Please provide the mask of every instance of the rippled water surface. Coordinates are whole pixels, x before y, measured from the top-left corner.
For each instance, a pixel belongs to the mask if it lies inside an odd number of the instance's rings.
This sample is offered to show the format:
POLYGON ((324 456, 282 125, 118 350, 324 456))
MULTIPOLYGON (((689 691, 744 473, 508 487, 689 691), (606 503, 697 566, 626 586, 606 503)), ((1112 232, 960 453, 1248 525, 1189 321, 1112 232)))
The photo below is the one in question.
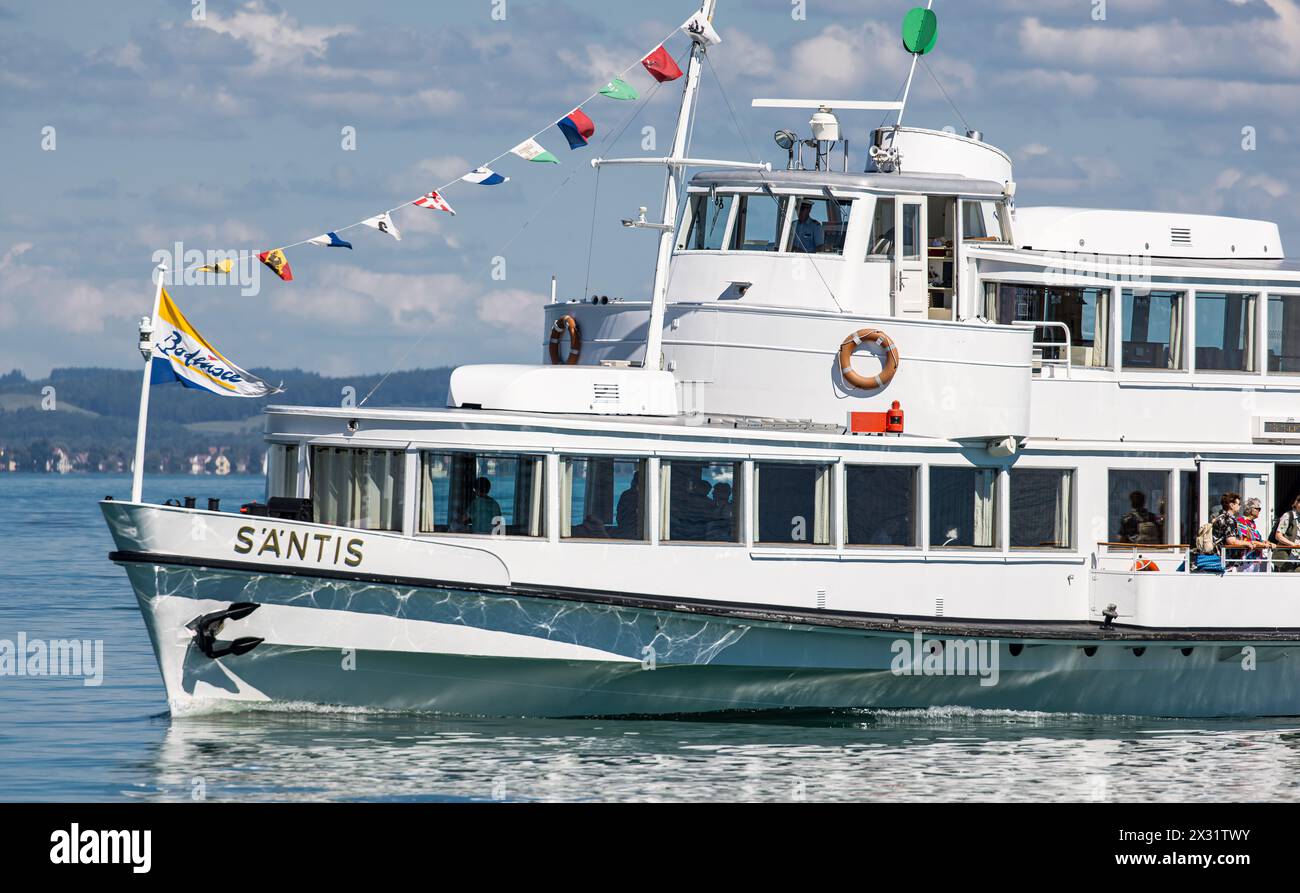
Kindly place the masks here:
MULTIPOLYGON (((124 572, 106 560, 112 546, 95 501, 106 494, 129 495, 126 477, 0 475, 0 639, 103 639, 106 675, 98 688, 67 678, 0 677, 0 800, 230 799, 693 801, 881 801, 1300 800, 1300 720, 1192 721, 947 710, 728 716, 682 721, 609 721, 464 719, 356 712, 260 711, 170 720, 156 664, 124 572)), ((227 509, 262 494, 260 478, 155 478, 146 487, 146 498, 219 496, 227 509)))

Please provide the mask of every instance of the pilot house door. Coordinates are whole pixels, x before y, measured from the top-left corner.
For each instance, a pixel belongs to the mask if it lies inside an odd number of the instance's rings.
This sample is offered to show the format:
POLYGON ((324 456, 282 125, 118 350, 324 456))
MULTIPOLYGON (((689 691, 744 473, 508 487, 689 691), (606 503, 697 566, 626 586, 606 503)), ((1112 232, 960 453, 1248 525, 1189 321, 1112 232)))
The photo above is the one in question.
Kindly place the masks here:
POLYGON ((924 235, 926 231, 926 203, 924 198, 911 199, 899 197, 895 209, 895 228, 897 235, 894 247, 894 274, 893 286, 895 315, 926 317, 927 313, 927 289, 924 235))

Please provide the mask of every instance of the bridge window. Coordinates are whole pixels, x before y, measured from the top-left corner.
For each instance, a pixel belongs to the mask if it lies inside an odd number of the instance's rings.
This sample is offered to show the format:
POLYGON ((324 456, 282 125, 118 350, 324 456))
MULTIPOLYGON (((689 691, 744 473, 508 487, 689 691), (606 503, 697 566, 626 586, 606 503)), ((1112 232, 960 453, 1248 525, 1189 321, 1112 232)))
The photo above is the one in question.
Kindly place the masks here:
POLYGON ((664 541, 681 542, 738 542, 739 537, 737 487, 737 463, 716 463, 665 459, 661 464, 660 478, 662 511, 661 537, 664 541))
POLYGON ((1282 373, 1300 373, 1300 295, 1270 295, 1268 309, 1268 371, 1282 373))
POLYGON ((963 241, 1004 242, 1010 240, 1004 224, 1002 203, 994 200, 963 200, 962 207, 963 241))
POLYGON ((311 494, 314 510, 314 519, 317 523, 377 531, 398 531, 402 530, 405 456, 403 451, 390 450, 319 447, 312 450, 311 494))
POLYGON ((895 200, 891 198, 877 198, 875 202, 868 253, 868 258, 893 258, 895 235, 895 200))
POLYGON ((856 546, 886 546, 909 548, 917 546, 918 468, 905 466, 862 466, 848 465, 846 469, 846 507, 847 517, 846 544, 856 546))
POLYGON ((825 545, 830 543, 830 467, 825 465, 811 465, 787 463, 755 463, 755 512, 758 542, 773 545, 825 545))
POLYGON ((645 539, 645 516, 647 485, 646 460, 599 457, 566 457, 562 459, 561 518, 561 537, 568 539, 607 539, 639 541, 645 539))
POLYGON ((837 200, 814 196, 798 196, 793 199, 794 215, 785 248, 786 252, 842 255, 853 203, 849 200, 837 200), (808 214, 803 213, 806 205, 808 214))
POLYGON ((1109 472, 1108 500, 1109 534, 1111 543, 1162 544, 1166 542, 1167 498, 1170 480, 1169 472, 1160 470, 1113 470, 1109 472))
POLYGON ((690 225, 685 240, 678 246, 679 250, 722 250, 725 244, 725 236, 735 195, 730 194, 697 194, 691 197, 690 225))
MULTIPOLYGON (((1108 366, 1111 293, 1109 289, 1052 287, 1009 283, 987 283, 986 288, 986 317, 1004 325, 1019 321, 1060 323, 1068 327, 1072 365, 1102 368, 1108 366)), ((1060 345, 1058 352, 1063 353, 1065 346, 1065 332, 1058 326, 1042 326, 1035 331, 1035 342, 1060 345)), ((1064 355, 1047 358, 1064 360, 1064 355)))
POLYGON ((930 546, 937 548, 994 548, 998 547, 997 494, 998 469, 993 468, 957 468, 931 467, 930 472, 930 546))
POLYGON ((1026 468, 1015 468, 1010 471, 1010 544, 1012 549, 1070 549, 1074 548, 1073 529, 1073 471, 1026 468))
POLYGON ((270 444, 267 454, 267 482, 266 495, 268 499, 279 497, 296 497, 298 477, 298 449, 297 445, 270 444))
POLYGON ((426 453, 422 456, 419 530, 423 533, 460 533, 481 535, 540 537, 544 535, 544 461, 542 457, 464 452, 426 453))
POLYGON ((1124 289, 1123 294, 1123 336, 1122 363, 1125 368, 1181 370, 1185 368, 1184 355, 1184 294, 1180 292, 1124 289))
POLYGON ((789 197, 760 193, 740 197, 731 245, 731 250, 777 252, 779 247, 789 202, 789 197))
POLYGON ((1256 295, 1197 292, 1195 297, 1196 311, 1196 341, 1195 362, 1197 370, 1250 372, 1258 369, 1255 354, 1256 295))

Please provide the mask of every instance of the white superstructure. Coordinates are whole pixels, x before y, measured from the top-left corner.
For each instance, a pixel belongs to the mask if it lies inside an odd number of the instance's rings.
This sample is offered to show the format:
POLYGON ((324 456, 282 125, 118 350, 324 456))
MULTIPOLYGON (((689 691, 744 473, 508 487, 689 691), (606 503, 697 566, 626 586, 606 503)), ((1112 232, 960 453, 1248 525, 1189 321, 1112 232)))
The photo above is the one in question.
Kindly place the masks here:
POLYGON ((786 164, 698 163, 684 155, 705 45, 693 51, 669 169, 655 288, 645 302, 582 298, 548 305, 536 365, 463 366, 453 374, 447 407, 403 410, 275 407, 267 411, 268 487, 278 518, 106 501, 104 512, 148 623, 174 710, 231 700, 282 701, 504 714, 654 714, 732 709, 969 706, 1179 715, 1300 713, 1300 574, 1229 551, 1230 573, 1193 573, 1192 543, 1228 491, 1261 500, 1264 538, 1300 490, 1300 266, 1286 261, 1276 225, 1260 221, 1139 211, 1020 207, 1010 158, 978 135, 889 126, 869 135, 855 173, 837 147, 843 103, 815 99, 813 169, 801 168, 791 139, 786 164))

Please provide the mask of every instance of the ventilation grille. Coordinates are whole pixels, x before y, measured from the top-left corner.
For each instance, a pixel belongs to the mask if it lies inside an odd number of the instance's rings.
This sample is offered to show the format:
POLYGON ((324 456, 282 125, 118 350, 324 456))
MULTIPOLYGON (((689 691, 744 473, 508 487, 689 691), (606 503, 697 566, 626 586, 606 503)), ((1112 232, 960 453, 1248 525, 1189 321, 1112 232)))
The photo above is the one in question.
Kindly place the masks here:
POLYGON ((1170 230, 1171 236, 1171 243, 1179 245, 1192 245, 1192 232, 1190 228, 1181 228, 1175 227, 1170 230))
POLYGON ((819 610, 824 610, 826 607, 826 590, 820 588, 816 593, 816 605, 819 610))
POLYGON ((595 383, 593 386, 593 402, 597 405, 603 405, 618 404, 620 400, 619 384, 615 383, 595 383))
POLYGON ((944 617, 944 598, 940 597, 935 599, 935 617, 944 617))

